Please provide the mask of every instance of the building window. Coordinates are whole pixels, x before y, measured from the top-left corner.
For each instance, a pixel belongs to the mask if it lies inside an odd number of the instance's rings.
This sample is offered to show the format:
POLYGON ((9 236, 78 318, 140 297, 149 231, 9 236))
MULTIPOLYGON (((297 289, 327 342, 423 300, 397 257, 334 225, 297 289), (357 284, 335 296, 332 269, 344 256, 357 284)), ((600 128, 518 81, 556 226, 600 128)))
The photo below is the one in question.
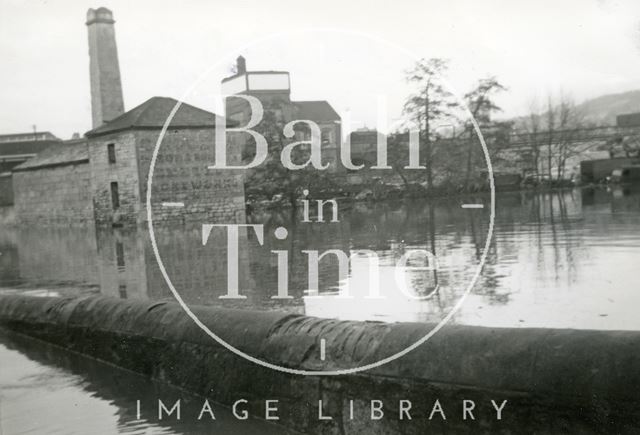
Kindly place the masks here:
POLYGON ((115 144, 111 143, 107 145, 108 157, 108 162, 111 164, 116 163, 115 146, 115 144))
POLYGON ((116 265, 119 267, 124 267, 125 265, 124 247, 122 242, 118 241, 117 241, 115 246, 116 250, 116 265))
POLYGON ((324 128, 321 132, 322 140, 322 144, 328 144, 333 143, 333 140, 332 129, 328 128, 324 128))
POLYGON ((127 299, 127 288, 126 284, 120 284, 119 287, 119 295, 121 299, 127 299))
POLYGON ((118 189, 118 183, 116 182, 111 182, 111 192, 112 206, 114 210, 117 210, 120 206, 119 194, 118 189))

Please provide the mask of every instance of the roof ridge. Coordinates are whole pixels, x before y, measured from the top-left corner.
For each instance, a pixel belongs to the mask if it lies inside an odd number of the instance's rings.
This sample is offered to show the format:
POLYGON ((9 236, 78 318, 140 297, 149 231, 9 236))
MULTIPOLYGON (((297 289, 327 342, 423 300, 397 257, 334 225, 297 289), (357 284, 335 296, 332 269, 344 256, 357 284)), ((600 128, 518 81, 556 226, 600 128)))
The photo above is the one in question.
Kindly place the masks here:
POLYGON ((153 96, 141 104, 142 105, 139 106, 144 108, 135 116, 131 119, 131 123, 130 126, 132 126, 136 125, 146 112, 152 107, 154 102, 158 99, 163 98, 158 96, 153 96))

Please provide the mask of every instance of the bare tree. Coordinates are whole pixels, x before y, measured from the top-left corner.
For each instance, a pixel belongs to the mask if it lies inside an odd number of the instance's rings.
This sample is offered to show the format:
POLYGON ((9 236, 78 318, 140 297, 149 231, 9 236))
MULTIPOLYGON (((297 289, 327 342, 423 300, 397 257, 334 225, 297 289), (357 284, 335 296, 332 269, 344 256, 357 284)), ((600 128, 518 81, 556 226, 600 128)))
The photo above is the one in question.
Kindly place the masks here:
POLYGON ((549 93, 547 97, 547 109, 544 118, 546 122, 545 127, 546 138, 545 142, 546 146, 546 175, 550 181, 552 177, 553 148, 557 125, 558 114, 553 103, 552 97, 549 93))
POLYGON ((531 155, 531 162, 538 181, 543 174, 550 180, 554 179, 561 180, 566 177, 566 166, 569 159, 579 155, 589 149, 589 145, 581 144, 577 139, 580 129, 584 124, 584 117, 578 110, 572 99, 563 93, 555 100, 550 93, 547 97, 547 103, 544 113, 540 113, 537 105, 534 100, 530 106, 530 112, 525 121, 524 126, 527 133, 527 141, 531 155), (544 171, 539 170, 544 165, 544 171))
POLYGON ((419 60, 411 70, 407 71, 406 80, 416 86, 416 92, 409 96, 404 106, 404 113, 410 116, 412 120, 419 128, 424 150, 427 184, 427 191, 431 192, 433 185, 433 169, 432 162, 434 153, 433 146, 433 137, 432 127, 434 122, 450 116, 452 110, 456 105, 450 92, 445 89, 441 79, 448 69, 448 61, 438 58, 419 60))
MULTIPOLYGON (((497 93, 505 91, 507 88, 500 83, 495 77, 489 77, 480 80, 474 88, 464 96, 465 101, 471 115, 481 127, 486 127, 490 126, 492 120, 491 115, 495 112, 503 110, 495 103, 494 98, 497 93)), ((470 182, 472 169, 473 152, 476 142, 473 138, 476 136, 475 131, 471 122, 466 122, 465 129, 468 133, 468 139, 466 165, 466 171, 464 187, 467 191, 470 182)))
POLYGON ((575 104, 572 99, 561 93, 560 100, 555 109, 558 113, 558 117, 559 131, 556 138, 556 179, 561 180, 565 179, 567 161, 572 157, 577 156, 585 152, 591 146, 582 144, 577 139, 578 133, 584 122, 584 115, 578 111, 575 104))

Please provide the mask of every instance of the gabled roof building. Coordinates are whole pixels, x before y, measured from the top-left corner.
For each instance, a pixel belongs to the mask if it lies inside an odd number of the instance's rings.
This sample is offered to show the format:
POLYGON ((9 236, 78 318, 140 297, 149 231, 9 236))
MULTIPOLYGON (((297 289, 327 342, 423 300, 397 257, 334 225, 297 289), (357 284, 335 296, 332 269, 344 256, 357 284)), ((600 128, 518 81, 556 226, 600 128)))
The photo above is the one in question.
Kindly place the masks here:
MULTIPOLYGON (((285 123, 295 120, 309 120, 314 122, 319 126, 321 133, 323 163, 329 163, 329 172, 335 172, 343 170, 339 156, 341 137, 341 118, 328 101, 323 100, 315 101, 291 101, 291 93, 290 74, 285 71, 247 71, 246 66, 246 61, 244 57, 238 56, 236 66, 236 74, 221 80, 222 93, 226 95, 248 95, 258 98, 263 105, 263 109, 276 112, 278 118, 285 123)), ((227 98, 225 117, 245 126, 251 115, 249 105, 243 100, 239 98, 227 98)), ((249 145, 245 138, 240 146, 244 148, 249 145)), ((309 138, 297 138, 300 140, 309 138)))
MULTIPOLYGON (((86 138, 66 143, 47 150, 14 169, 14 185, 17 219, 23 223, 31 223, 72 225, 96 223, 100 225, 136 225, 147 221, 146 203, 147 181, 153 152, 167 118, 178 102, 172 98, 154 97, 85 134, 86 138)), ((176 112, 161 142, 155 166, 152 187, 153 220, 160 222, 188 220, 227 223, 244 221, 244 195, 242 175, 234 172, 208 171, 206 166, 214 164, 215 114, 184 103, 176 112)), ((229 160, 239 162, 239 155, 230 145, 229 160)))

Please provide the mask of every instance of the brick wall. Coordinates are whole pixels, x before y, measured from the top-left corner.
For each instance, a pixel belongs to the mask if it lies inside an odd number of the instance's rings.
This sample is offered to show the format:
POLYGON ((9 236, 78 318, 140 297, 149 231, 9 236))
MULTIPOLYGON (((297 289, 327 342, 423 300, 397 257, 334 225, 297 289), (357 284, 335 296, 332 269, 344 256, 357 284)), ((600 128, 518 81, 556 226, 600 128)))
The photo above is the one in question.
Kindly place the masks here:
POLYGON ((66 225, 82 225, 91 224, 94 219, 90 185, 90 175, 89 164, 85 163, 73 164, 15 172, 13 174, 14 202, 17 222, 21 224, 66 225))

